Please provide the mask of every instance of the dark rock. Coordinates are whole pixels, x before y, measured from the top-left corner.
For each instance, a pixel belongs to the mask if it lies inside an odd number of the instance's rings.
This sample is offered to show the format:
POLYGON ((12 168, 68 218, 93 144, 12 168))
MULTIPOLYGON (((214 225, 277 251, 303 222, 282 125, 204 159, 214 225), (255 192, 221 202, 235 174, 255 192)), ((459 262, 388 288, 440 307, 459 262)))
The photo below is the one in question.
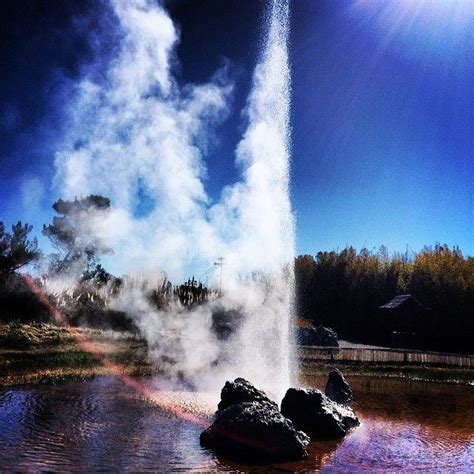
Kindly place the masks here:
POLYGON ((339 347, 338 337, 336 332, 332 328, 321 326, 316 327, 316 338, 315 345, 321 346, 332 347, 339 347))
POLYGON ((201 445, 221 452, 232 458, 241 460, 270 461, 289 461, 301 459, 307 457, 306 447, 310 440, 305 433, 296 430, 292 422, 283 416, 273 404, 266 401, 254 401, 235 404, 217 413, 216 418, 212 425, 201 433, 200 440, 201 445))
POLYGON ((296 429, 303 431, 312 438, 327 439, 338 438, 342 437, 346 434, 348 429, 359 424, 359 422, 353 410, 349 408, 334 402, 327 397, 320 391, 316 389, 300 389, 290 388, 283 399, 281 407, 281 413, 292 421, 296 429))
POLYGON ((337 403, 345 405, 349 405, 353 399, 353 394, 348 382, 346 380, 341 372, 337 369, 333 369, 330 373, 328 379, 325 389, 325 395, 337 403))
POLYGON ((296 335, 297 343, 300 345, 306 346, 317 345, 315 344, 316 338, 316 331, 314 327, 304 327, 300 328, 296 328, 296 335))
POLYGON ((218 405, 218 411, 223 410, 233 405, 245 402, 266 402, 268 403, 278 410, 278 405, 270 399, 263 391, 259 390, 246 380, 242 378, 237 378, 232 382, 226 382, 221 392, 221 400, 218 405))
POLYGON ((330 328, 322 326, 318 326, 317 328, 312 327, 298 328, 296 337, 298 344, 303 345, 314 346, 335 347, 339 347, 338 337, 334 330, 330 328))

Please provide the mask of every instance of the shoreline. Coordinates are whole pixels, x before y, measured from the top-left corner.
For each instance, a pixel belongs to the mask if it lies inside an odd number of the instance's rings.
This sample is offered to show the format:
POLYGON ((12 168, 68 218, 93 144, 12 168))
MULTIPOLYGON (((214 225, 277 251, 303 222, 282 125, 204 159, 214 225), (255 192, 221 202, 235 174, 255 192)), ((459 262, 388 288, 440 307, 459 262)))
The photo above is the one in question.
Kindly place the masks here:
POLYGON ((308 364, 300 360, 300 377, 315 377, 326 376, 332 368, 337 368, 343 372, 345 376, 354 377, 389 378, 405 380, 415 382, 421 382, 438 383, 469 386, 474 386, 474 369, 463 369, 448 367, 443 367, 416 365, 399 365, 367 364, 335 363, 329 364, 312 362, 308 364))
POLYGON ((135 333, 83 328, 75 328, 67 329, 44 323, 33 325, 13 324, 0 326, 0 387, 48 382, 58 382, 62 380, 76 378, 81 379, 106 375, 114 375, 118 367, 123 374, 138 376, 159 374, 158 367, 148 359, 148 348, 145 340, 135 333), (104 356, 112 365, 106 366, 101 360, 104 356))
MULTIPOLYGON (((115 375, 117 368, 124 374, 132 376, 149 376, 158 375, 163 372, 159 365, 149 359, 146 341, 137 334, 126 332, 81 328, 67 329, 45 324, 35 325, 8 325, 0 326, 0 387, 8 387, 51 382, 55 383, 68 379, 85 379, 93 377, 115 375), (93 345, 114 367, 104 365, 100 355, 95 355, 81 346, 81 340, 93 345)), ((386 377, 417 381, 474 386, 474 369, 468 368, 414 365, 326 361, 309 360, 300 356, 299 363, 299 377, 325 376, 332 368, 337 367, 346 375, 353 377, 366 376, 377 378, 386 377)))

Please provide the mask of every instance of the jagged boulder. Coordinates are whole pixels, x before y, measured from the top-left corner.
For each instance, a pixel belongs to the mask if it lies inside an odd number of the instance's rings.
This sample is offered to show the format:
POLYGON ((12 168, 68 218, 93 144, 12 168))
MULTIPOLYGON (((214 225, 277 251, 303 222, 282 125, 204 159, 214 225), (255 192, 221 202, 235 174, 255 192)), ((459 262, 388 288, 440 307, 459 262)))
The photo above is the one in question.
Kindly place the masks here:
POLYGON ((306 346, 317 345, 315 344, 316 338, 316 331, 314 327, 303 327, 301 328, 296 328, 296 339, 298 344, 301 345, 306 346))
POLYGON ((201 433, 200 440, 201 445, 223 453, 232 458, 242 460, 275 461, 288 461, 297 460, 307 457, 306 447, 309 442, 309 438, 305 433, 296 430, 292 422, 283 416, 278 410, 273 402, 263 401, 254 401, 234 404, 217 412, 215 420, 211 426, 201 433))
POLYGON ((227 381, 221 391, 221 400, 218 405, 218 411, 223 410, 233 405, 245 402, 265 402, 273 406, 278 411, 278 405, 269 398, 263 391, 259 390, 246 380, 242 378, 237 378, 232 382, 227 381))
POLYGON ((359 425, 359 421, 353 410, 349 408, 334 402, 327 397, 320 391, 316 389, 300 389, 290 388, 283 399, 281 406, 281 412, 283 416, 290 419, 297 430, 302 430, 312 438, 317 439, 326 439, 339 438, 344 437, 349 428, 359 425))
POLYGON ((319 346, 334 347, 339 347, 338 337, 336 332, 330 327, 318 326, 315 330, 315 345, 319 346))
POLYGON ((353 394, 348 382, 343 375, 339 370, 335 368, 330 372, 327 383, 325 389, 325 395, 337 403, 345 405, 349 405, 353 399, 353 394))
POLYGON ((339 347, 338 337, 335 331, 331 328, 322 326, 315 327, 310 327, 298 328, 297 331, 296 336, 298 344, 302 345, 313 346, 339 347))

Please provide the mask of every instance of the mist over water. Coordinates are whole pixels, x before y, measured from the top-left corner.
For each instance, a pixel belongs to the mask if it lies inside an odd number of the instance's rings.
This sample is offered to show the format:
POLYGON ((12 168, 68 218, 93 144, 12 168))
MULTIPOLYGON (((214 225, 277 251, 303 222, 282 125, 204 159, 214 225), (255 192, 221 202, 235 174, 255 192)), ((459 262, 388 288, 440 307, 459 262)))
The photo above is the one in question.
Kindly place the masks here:
POLYGON ((269 2, 263 27, 261 49, 245 111, 246 129, 236 148, 236 162, 241 172, 241 180, 223 189, 219 201, 213 202, 206 192, 203 182, 206 174, 205 159, 216 125, 227 118, 233 86, 225 64, 205 83, 179 86, 172 72, 180 33, 163 6, 143 0, 127 1, 115 0, 112 4, 121 38, 117 55, 109 64, 104 81, 98 83, 86 76, 78 85, 77 100, 71 109, 71 132, 56 158, 56 184, 63 197, 72 198, 97 193, 111 198, 112 210, 106 218, 91 219, 88 230, 109 243, 116 251, 107 264, 113 272, 145 275, 163 271, 175 284, 188 276, 189 268, 206 268, 220 257, 224 258, 223 295, 210 303, 190 310, 175 304, 166 312, 156 310, 146 298, 146 291, 157 282, 152 277, 145 283, 129 284, 111 304, 112 308, 124 310, 133 318, 151 345, 153 357, 170 360, 170 370, 202 388, 220 388, 225 379, 242 376, 280 396, 289 386, 292 346, 289 333, 293 298, 294 225, 289 194, 289 139, 290 75, 288 56, 289 5, 287 0, 269 2), (219 341, 212 329, 212 313, 218 310, 236 310, 243 320, 229 339, 219 341), (146 211, 136 212, 144 195, 147 203, 146 211))

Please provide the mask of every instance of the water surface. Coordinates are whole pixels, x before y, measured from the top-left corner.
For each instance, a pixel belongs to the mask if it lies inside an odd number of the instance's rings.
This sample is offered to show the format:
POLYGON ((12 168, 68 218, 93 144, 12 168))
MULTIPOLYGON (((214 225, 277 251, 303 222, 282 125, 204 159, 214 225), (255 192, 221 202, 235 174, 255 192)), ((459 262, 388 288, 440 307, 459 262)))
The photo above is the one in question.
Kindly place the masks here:
MULTIPOLYGON (((310 443, 308 460, 269 466, 247 466, 237 464, 199 446, 200 426, 161 409, 119 380, 111 377, 102 377, 81 382, 75 381, 0 390, 0 469, 103 470, 257 470, 294 470, 352 471, 373 469, 474 472, 474 396, 473 387, 408 381, 399 379, 359 377, 349 378, 356 397, 354 407, 363 423, 343 440, 310 443)), ((210 421, 216 398, 202 394, 174 391, 165 394, 180 406, 189 408, 210 421)), ((306 384, 321 387, 325 381, 319 378, 305 379, 306 384)), ((142 380, 147 385, 151 380, 142 380)))

